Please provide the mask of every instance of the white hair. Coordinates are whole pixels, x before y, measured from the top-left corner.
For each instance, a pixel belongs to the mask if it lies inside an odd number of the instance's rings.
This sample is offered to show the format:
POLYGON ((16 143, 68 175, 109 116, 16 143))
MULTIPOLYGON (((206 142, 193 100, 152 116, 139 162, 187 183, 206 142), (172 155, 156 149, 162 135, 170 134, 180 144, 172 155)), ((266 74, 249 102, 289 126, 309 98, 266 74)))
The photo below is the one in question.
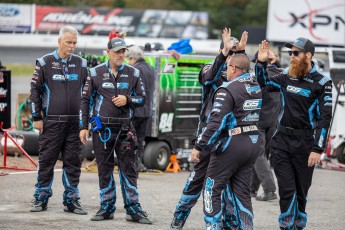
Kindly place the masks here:
POLYGON ((138 58, 143 58, 143 53, 142 49, 138 46, 130 46, 132 47, 128 47, 128 51, 126 51, 126 57, 129 58, 134 58, 136 60, 140 59, 138 58))
POLYGON ((63 39, 66 32, 67 33, 71 33, 77 36, 80 34, 78 33, 77 29, 72 26, 66 25, 68 26, 64 26, 60 29, 59 34, 59 38, 63 39))

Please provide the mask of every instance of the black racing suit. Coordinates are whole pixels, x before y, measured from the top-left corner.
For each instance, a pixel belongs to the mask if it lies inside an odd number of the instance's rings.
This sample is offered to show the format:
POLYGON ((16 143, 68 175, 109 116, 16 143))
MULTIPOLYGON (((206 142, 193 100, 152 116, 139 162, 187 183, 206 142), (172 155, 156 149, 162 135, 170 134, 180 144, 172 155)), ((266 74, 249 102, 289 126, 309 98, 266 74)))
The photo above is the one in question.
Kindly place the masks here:
MULTIPOLYGON (((279 115, 281 106, 280 100, 280 96, 279 92, 266 92, 264 89, 262 92, 262 107, 260 111, 258 125, 259 130, 262 135, 262 140, 260 148, 261 150, 259 157, 255 163, 254 168, 251 179, 251 193, 257 193, 261 183, 264 193, 276 192, 276 187, 273 174, 270 166, 268 160, 270 157, 270 141, 275 130, 279 115)), ((284 70, 282 68, 278 68, 274 65, 267 66, 267 72, 270 77, 278 74, 284 70)))
POLYGON ((330 78, 325 76, 318 72, 314 64, 310 72, 305 76, 298 79, 289 77, 287 68, 277 76, 273 78, 269 78, 266 72, 266 63, 257 63, 255 70, 260 86, 269 91, 279 91, 282 96, 282 113, 279 119, 278 128, 271 141, 274 169, 278 181, 280 200, 280 208, 279 225, 281 229, 302 229, 306 226, 307 220, 307 215, 305 210, 308 192, 312 182, 312 178, 314 167, 308 167, 308 159, 311 152, 322 153, 325 147, 329 127, 332 116, 332 86, 330 78))
POLYGON ((133 124, 136 131, 138 142, 138 147, 137 154, 138 158, 142 161, 144 152, 144 141, 146 136, 148 132, 149 124, 150 118, 152 117, 153 105, 153 101, 155 89, 155 85, 156 77, 155 71, 143 58, 139 58, 133 66, 139 70, 142 81, 143 81, 146 93, 146 102, 144 106, 136 109, 134 113, 133 124))
POLYGON ((259 153, 260 137, 256 124, 257 121, 253 121, 246 119, 259 112, 261 105, 261 91, 258 84, 247 72, 226 83, 217 89, 213 97, 213 105, 207 125, 203 130, 196 143, 195 148, 200 151, 213 147, 205 179, 203 192, 204 204, 204 218, 207 229, 222 229, 222 200, 225 193, 227 197, 225 200, 227 213, 233 213, 234 217, 232 222, 226 222, 223 224, 230 224, 226 228, 252 229, 253 223, 253 217, 250 193, 250 178, 254 163, 259 153))
POLYGON ((52 53, 46 55, 41 58, 37 59, 34 73, 32 78, 31 85, 32 116, 35 122, 43 119, 43 131, 39 137, 39 162, 37 182, 34 197, 38 200, 45 202, 52 196, 52 185, 55 165, 60 153, 63 161, 63 174, 62 179, 65 190, 63 194, 64 202, 68 202, 72 199, 79 199, 79 193, 78 188, 80 173, 81 161, 80 157, 81 151, 81 143, 79 137, 79 108, 82 90, 87 78, 87 61, 75 55, 71 55, 67 62, 59 57, 56 50, 52 53))
MULTIPOLYGON (((225 65, 226 57, 221 52, 216 58, 214 62, 206 65, 202 68, 199 74, 199 81, 202 87, 202 108, 201 113, 199 117, 199 121, 198 128, 196 132, 195 137, 196 138, 201 134, 203 129, 206 125, 207 118, 209 115, 212 108, 212 102, 211 102, 213 94, 217 88, 223 84, 223 82, 227 81, 226 76, 226 63, 225 65)), ((180 219, 186 220, 192 209, 200 196, 202 189, 206 173, 210 158, 210 149, 207 149, 200 154, 200 161, 196 164, 187 181, 183 190, 183 193, 178 203, 174 214, 175 218, 180 219)))
POLYGON ((92 116, 100 119, 103 128, 98 132, 93 132, 92 139, 98 170, 100 193, 100 204, 102 209, 112 213, 115 211, 116 189, 113 173, 114 167, 114 149, 117 157, 120 182, 125 209, 129 215, 135 214, 142 211, 138 198, 137 183, 137 175, 134 165, 136 158, 135 154, 136 142, 134 134, 135 132, 131 122, 133 111, 136 107, 142 106, 145 102, 145 90, 138 70, 131 66, 127 65, 123 65, 119 67, 117 77, 112 74, 108 61, 95 67, 90 69, 88 80, 83 90, 83 96, 80 107, 81 123, 80 129, 88 129, 89 119, 89 109, 92 109, 92 116), (122 107, 117 107, 112 101, 112 96, 125 95, 127 98, 127 104, 122 107))

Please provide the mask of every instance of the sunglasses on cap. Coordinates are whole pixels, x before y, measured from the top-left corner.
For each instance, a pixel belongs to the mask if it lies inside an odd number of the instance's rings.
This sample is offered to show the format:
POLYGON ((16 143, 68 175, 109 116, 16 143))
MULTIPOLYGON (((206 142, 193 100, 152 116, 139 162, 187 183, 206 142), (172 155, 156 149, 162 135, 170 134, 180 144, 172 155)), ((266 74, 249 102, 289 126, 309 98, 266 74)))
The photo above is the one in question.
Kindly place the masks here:
POLYGON ((288 51, 289 56, 295 55, 293 56, 299 56, 300 53, 305 53, 305 51, 290 51, 292 50, 288 51))

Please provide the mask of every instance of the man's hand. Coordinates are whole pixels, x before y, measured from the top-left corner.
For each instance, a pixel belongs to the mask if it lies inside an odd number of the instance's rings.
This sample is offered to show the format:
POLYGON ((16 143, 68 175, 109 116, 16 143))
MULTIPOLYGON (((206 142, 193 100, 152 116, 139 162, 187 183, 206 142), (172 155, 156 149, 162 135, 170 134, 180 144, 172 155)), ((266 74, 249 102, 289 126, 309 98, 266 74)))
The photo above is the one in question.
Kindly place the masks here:
POLYGON ((312 167, 316 164, 319 164, 320 162, 321 154, 315 152, 311 152, 308 159, 308 167, 312 167))
POLYGON ((113 96, 112 98, 112 102, 118 107, 121 107, 126 105, 127 103, 127 97, 123 95, 118 95, 117 97, 113 96))
POLYGON ((258 56, 257 60, 261 62, 267 62, 269 54, 269 43, 265 40, 263 40, 259 45, 258 56))
POLYGON ((242 34, 240 41, 236 48, 238 49, 236 50, 245 50, 247 44, 248 36, 248 32, 246 31, 245 30, 242 34))
POLYGON ((274 64, 277 60, 277 56, 271 51, 269 51, 268 60, 269 60, 269 64, 274 64))
POLYGON ((41 135, 43 132, 43 120, 39 120, 41 121, 34 121, 34 129, 40 130, 39 131, 41 135))
POLYGON ((80 140, 84 145, 86 144, 89 136, 89 131, 86 129, 82 129, 79 134, 80 140))
POLYGON ((223 55, 226 56, 228 55, 228 53, 232 47, 233 44, 232 43, 230 38, 231 36, 231 29, 229 28, 224 28, 222 34, 222 39, 224 46, 224 48, 222 50, 223 55))
POLYGON ((201 160, 199 158, 200 152, 201 151, 199 151, 194 148, 193 149, 191 155, 191 161, 195 163, 197 163, 201 160))

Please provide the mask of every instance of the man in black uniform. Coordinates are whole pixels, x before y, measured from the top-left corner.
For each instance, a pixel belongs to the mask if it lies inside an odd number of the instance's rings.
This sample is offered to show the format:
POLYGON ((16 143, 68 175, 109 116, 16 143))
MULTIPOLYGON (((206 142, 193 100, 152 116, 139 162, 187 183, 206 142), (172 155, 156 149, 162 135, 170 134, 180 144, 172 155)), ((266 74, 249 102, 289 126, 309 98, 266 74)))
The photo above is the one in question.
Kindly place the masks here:
POLYGON ((39 212, 47 209, 48 200, 52 195, 52 186, 54 171, 54 167, 60 153, 63 161, 63 172, 62 179, 65 189, 63 196, 64 211, 79 214, 87 214, 81 206, 78 200, 80 199, 78 187, 80 174, 81 161, 80 157, 81 151, 81 144, 78 137, 79 129, 79 107, 81 96, 81 90, 86 81, 87 75, 87 61, 73 54, 77 44, 78 31, 74 28, 70 26, 65 26, 60 29, 58 41, 59 48, 53 52, 37 59, 35 68, 31 83, 31 88, 32 114, 34 121, 34 128, 40 130, 39 145, 39 164, 34 203, 29 211, 34 212, 39 212))
MULTIPOLYGON (((230 56, 237 52, 240 53, 244 53, 248 36, 248 32, 243 32, 240 43, 236 38, 231 37, 231 29, 224 28, 222 35, 222 41, 220 47, 219 54, 213 63, 205 65, 199 73, 199 82, 202 87, 202 106, 201 113, 199 117, 199 121, 198 128, 195 135, 196 139, 199 136, 206 125, 206 121, 212 108, 212 103, 209 103, 215 90, 226 81, 226 59, 230 56)), ((184 188, 183 193, 176 207, 171 225, 171 229, 182 229, 192 209, 196 203, 201 193, 210 157, 210 149, 207 149, 200 154, 200 161, 195 165, 193 170, 190 175, 184 188)))
MULTIPOLYGON (((256 161, 252 174, 251 181, 251 196, 256 198, 256 200, 261 201, 267 201, 277 199, 276 191, 276 187, 273 174, 270 166, 268 160, 270 157, 270 140, 276 128, 277 123, 280 110, 280 96, 279 92, 270 92, 262 91, 262 107, 259 114, 258 128, 262 135, 261 150, 260 154, 256 161), (263 194, 257 196, 257 192, 260 186, 260 183, 263 189, 263 194)), ((268 59, 267 73, 271 77, 278 74, 283 71, 277 58, 275 54, 270 51, 268 59)), ((254 59, 251 61, 256 62, 257 58, 258 52, 256 52, 254 59)), ((248 117, 248 119, 254 119, 257 117, 248 117)))
POLYGON ((83 96, 80 107, 80 119, 81 124, 80 131, 80 139, 84 145, 88 138, 89 108, 92 108, 92 115, 91 124, 93 144, 98 170, 100 193, 100 209, 90 220, 97 221, 114 218, 116 195, 116 188, 113 175, 114 165, 114 149, 117 156, 120 182, 124 204, 126 211, 126 220, 146 224, 152 224, 152 221, 148 219, 147 214, 143 212, 138 198, 137 179, 137 175, 134 164, 136 160, 135 151, 137 146, 135 132, 131 120, 133 115, 133 111, 136 107, 143 106, 145 102, 145 93, 144 86, 140 77, 138 69, 128 65, 123 64, 127 47, 125 41, 120 38, 113 38, 108 44, 107 52, 110 58, 108 61, 89 70, 89 76, 86 84, 83 90, 83 96))
POLYGON ((223 226, 232 229, 253 229, 253 215, 250 194, 250 180, 251 174, 255 161, 259 154, 259 148, 260 142, 258 129, 255 121, 248 120, 247 117, 259 112, 261 105, 261 91, 259 85, 248 73, 250 66, 248 57, 244 54, 236 54, 228 59, 227 79, 230 81, 225 83, 215 91, 212 101, 213 105, 207 125, 199 137, 192 152, 192 160, 199 162, 201 152, 208 148, 213 147, 210 160, 207 171, 203 190, 204 206, 204 219, 206 223, 206 228, 212 230, 223 229, 221 217, 222 215, 222 196, 226 203, 228 213, 228 207, 234 208, 233 212, 237 213, 237 219, 230 223, 232 226, 223 226), (231 207, 227 204, 231 202, 231 207), (226 194, 225 199, 223 194, 226 194))
POLYGON ((144 145, 145 138, 148 131, 150 118, 152 117, 153 112, 153 101, 155 89, 155 83, 156 77, 155 70, 144 60, 143 56, 143 52, 140 47, 136 46, 131 46, 126 53, 126 58, 128 59, 128 63, 139 70, 141 78, 144 84, 146 95, 146 102, 144 106, 135 109, 134 113, 133 124, 136 131, 137 136, 138 144, 137 154, 138 160, 136 168, 137 172, 147 170, 143 163, 144 145))
POLYGON ((315 50, 314 44, 306 38, 300 37, 292 43, 286 43, 285 47, 290 48, 289 55, 291 56, 290 67, 274 78, 269 78, 266 71, 267 60, 269 48, 268 42, 264 40, 259 46, 258 61, 255 68, 256 75, 261 86, 270 91, 280 91, 282 95, 283 109, 282 114, 279 120, 278 128, 271 141, 274 169, 278 182, 280 201, 280 210, 279 223, 280 229, 305 229, 307 222, 306 206, 308 191, 311 185, 314 165, 319 163, 321 154, 325 147, 329 127, 332 116, 332 84, 330 78, 325 76, 318 72, 316 67, 311 60, 315 50))

